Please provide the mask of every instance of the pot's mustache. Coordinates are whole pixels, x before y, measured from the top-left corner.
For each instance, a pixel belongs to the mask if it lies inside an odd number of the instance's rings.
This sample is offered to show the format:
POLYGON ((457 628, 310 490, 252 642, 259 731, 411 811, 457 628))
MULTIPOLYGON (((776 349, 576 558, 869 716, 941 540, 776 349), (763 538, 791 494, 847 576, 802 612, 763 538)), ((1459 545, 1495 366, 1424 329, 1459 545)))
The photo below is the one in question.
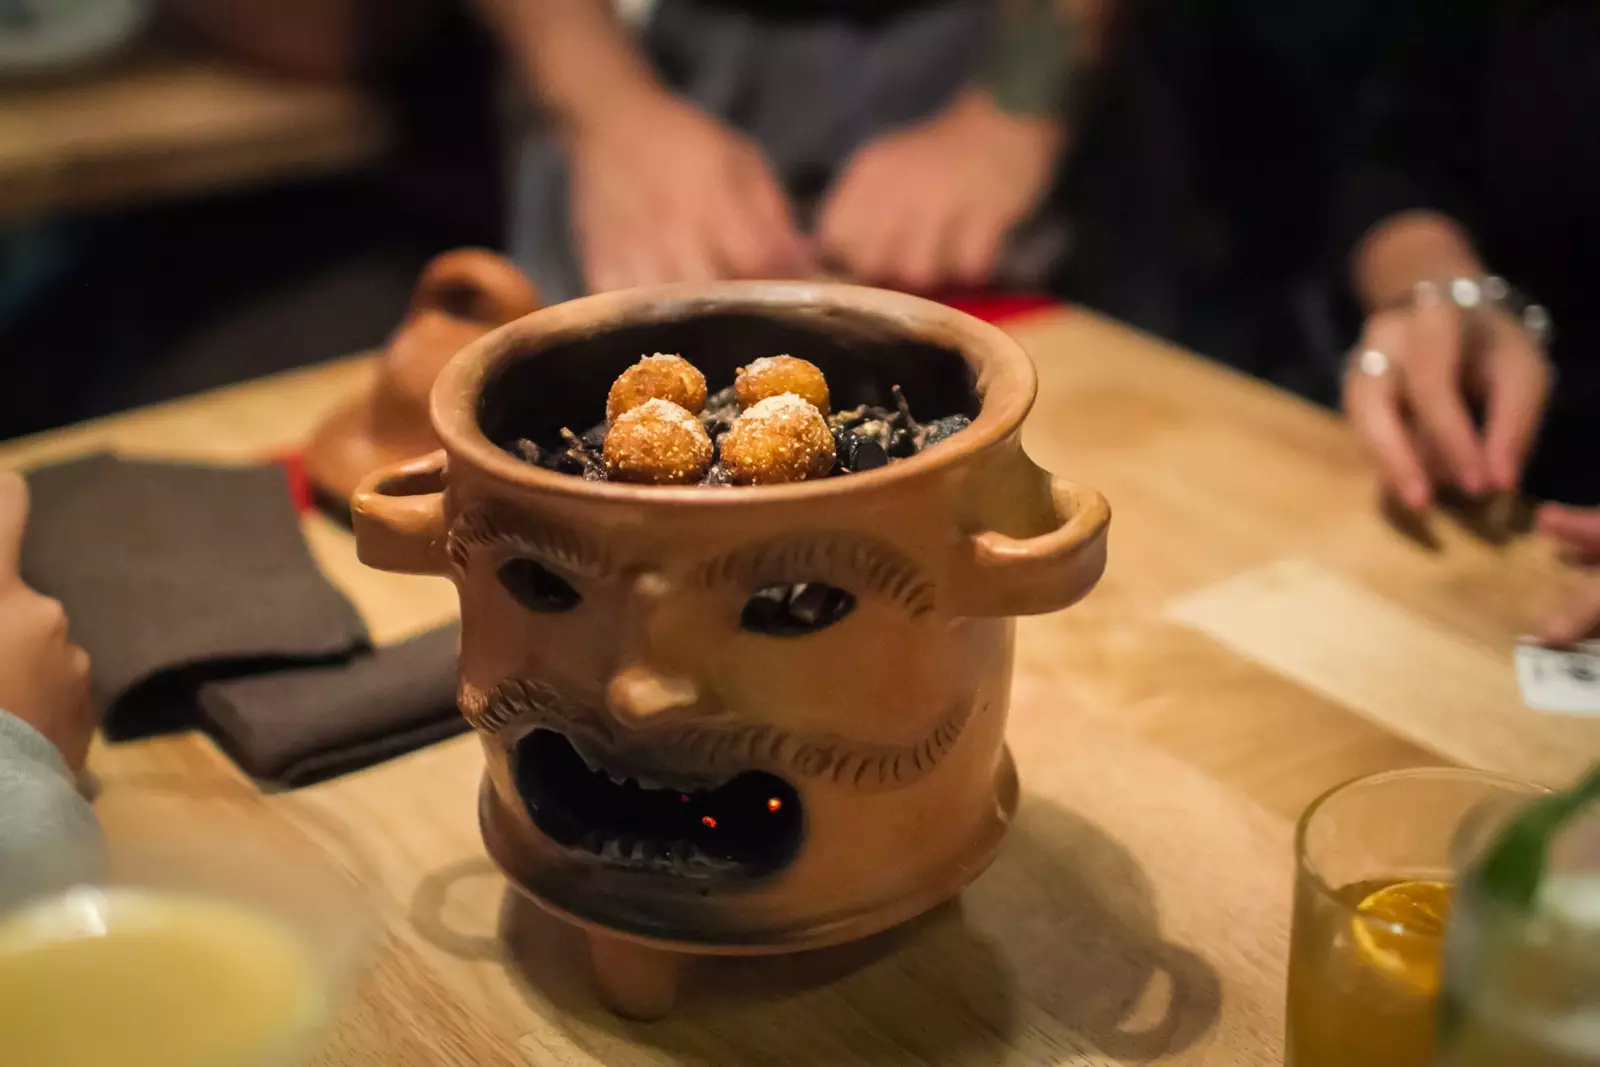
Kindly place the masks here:
POLYGON ((631 729, 613 721, 610 717, 545 682, 511 678, 486 691, 463 683, 457 702, 471 726, 483 733, 496 735, 514 723, 525 729, 546 728, 560 732, 587 758, 621 772, 661 772, 719 782, 748 770, 766 769, 790 779, 825 779, 868 791, 911 785, 931 771, 955 746, 976 708, 965 701, 950 708, 923 737, 906 744, 882 744, 857 741, 829 734, 803 734, 770 724, 743 723, 725 717, 656 728, 631 729))

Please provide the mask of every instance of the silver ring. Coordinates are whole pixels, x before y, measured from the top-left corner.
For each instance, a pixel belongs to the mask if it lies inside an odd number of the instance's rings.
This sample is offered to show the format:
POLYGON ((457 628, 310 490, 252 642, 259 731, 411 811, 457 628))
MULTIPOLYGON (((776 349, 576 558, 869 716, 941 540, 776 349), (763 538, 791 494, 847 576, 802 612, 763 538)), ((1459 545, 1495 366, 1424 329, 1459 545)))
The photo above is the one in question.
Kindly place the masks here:
POLYGON ((1483 300, 1483 287, 1478 279, 1470 277, 1462 277, 1451 280, 1450 285, 1450 293, 1452 301, 1459 307, 1465 310, 1471 310, 1477 308, 1483 300))
POLYGON ((1380 378, 1390 374, 1396 368, 1393 360, 1384 352, 1375 348, 1364 348, 1353 354, 1350 364, 1350 369, 1354 373, 1369 377, 1380 378))

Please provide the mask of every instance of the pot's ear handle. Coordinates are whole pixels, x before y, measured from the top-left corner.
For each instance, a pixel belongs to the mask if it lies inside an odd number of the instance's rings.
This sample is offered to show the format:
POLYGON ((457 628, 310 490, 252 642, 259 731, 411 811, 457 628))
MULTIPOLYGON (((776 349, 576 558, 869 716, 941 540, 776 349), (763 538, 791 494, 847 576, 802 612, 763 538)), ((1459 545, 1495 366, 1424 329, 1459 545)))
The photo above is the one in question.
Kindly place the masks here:
POLYGON ((1015 538, 991 530, 968 537, 962 570, 959 612, 976 616, 1002 616, 1042 614, 1068 607, 1089 593, 1101 577, 1106 564, 1110 508, 1105 498, 1097 491, 1051 475, 1050 492, 1058 525, 1048 532, 1029 538, 1015 538))
POLYGON ((448 568, 444 500, 446 477, 446 456, 443 449, 425 456, 382 468, 367 476, 353 494, 350 507, 358 557, 364 564, 381 570, 413 574, 444 575, 448 568))

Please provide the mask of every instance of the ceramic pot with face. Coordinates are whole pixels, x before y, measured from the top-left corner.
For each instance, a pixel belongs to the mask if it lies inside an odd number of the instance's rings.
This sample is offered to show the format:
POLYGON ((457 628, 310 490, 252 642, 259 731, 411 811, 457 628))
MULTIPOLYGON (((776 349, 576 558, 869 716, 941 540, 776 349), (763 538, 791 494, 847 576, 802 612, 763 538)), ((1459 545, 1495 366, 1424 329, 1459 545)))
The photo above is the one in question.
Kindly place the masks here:
POLYGON ((451 576, 458 587, 463 613, 459 702, 487 752, 479 816, 489 852, 513 883, 545 908, 588 929, 600 994, 619 1012, 642 1017, 667 1012, 681 955, 789 952, 853 940, 905 921, 957 893, 992 860, 1017 801, 1016 774, 1003 740, 1013 660, 1013 616, 1065 608, 1089 592, 1104 569, 1109 510, 1099 493, 1046 474, 1023 454, 1019 438, 1037 386, 1029 358, 1004 332, 947 307, 909 296, 833 284, 732 283, 626 291, 569 302, 522 318, 471 344, 446 366, 432 392, 432 420, 443 450, 372 476, 351 505, 361 558, 380 569, 451 576), (774 487, 655 487, 588 481, 525 464, 508 446, 599 421, 610 381, 642 354, 679 353, 702 369, 714 390, 731 382, 736 367, 768 354, 799 355, 824 369, 837 407, 890 401, 897 384, 921 419, 967 413, 971 426, 921 453, 875 470, 774 487), (802 583, 825 594, 804 625, 773 628, 757 601, 802 583))

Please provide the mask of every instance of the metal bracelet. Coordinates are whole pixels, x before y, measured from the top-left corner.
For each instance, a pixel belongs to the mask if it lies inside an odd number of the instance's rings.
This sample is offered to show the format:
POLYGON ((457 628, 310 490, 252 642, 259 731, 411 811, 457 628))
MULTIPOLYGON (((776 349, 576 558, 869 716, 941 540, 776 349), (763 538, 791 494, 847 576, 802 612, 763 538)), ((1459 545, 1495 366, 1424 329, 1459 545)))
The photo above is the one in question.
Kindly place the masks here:
POLYGON ((1530 338, 1541 347, 1548 347, 1554 336, 1553 322, 1547 308, 1531 301, 1502 277, 1494 274, 1460 276, 1441 281, 1427 280, 1416 283, 1412 291, 1412 307, 1435 306, 1447 300, 1463 310, 1475 310, 1481 308, 1498 308, 1519 321, 1530 338))

